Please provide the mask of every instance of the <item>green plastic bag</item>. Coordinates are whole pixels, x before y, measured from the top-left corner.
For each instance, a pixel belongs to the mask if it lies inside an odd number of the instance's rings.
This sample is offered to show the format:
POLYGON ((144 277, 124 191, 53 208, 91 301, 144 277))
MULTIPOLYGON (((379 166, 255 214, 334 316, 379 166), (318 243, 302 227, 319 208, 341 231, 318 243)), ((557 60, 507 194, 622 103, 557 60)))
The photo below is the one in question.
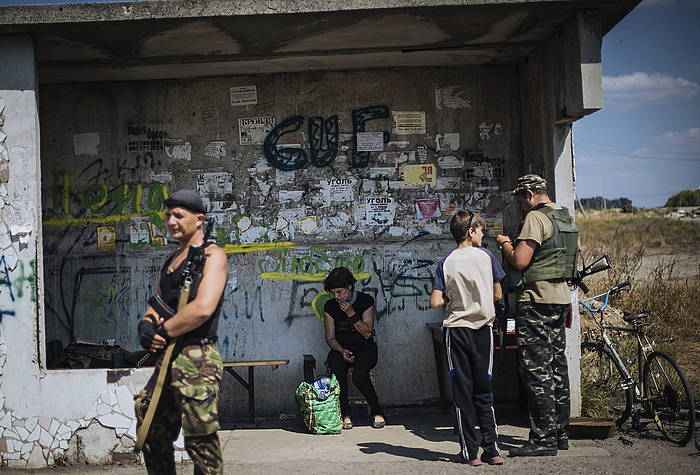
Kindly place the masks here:
POLYGON ((295 394, 296 400, 306 426, 311 433, 319 435, 332 434, 340 434, 342 425, 340 414, 339 398, 340 394, 340 388, 334 375, 330 375, 330 380, 325 391, 320 390, 312 384, 305 382, 301 382, 297 388, 295 394))

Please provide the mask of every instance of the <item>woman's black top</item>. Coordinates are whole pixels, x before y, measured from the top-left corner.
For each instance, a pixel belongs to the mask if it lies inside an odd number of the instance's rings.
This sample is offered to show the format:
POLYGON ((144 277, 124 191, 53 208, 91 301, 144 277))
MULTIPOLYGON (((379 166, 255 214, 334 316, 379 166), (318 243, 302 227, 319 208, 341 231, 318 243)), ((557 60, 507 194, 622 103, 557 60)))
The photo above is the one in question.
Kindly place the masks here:
MULTIPOLYGON (((180 292, 180 288, 184 278, 183 274, 185 259, 181 265, 168 274, 168 268, 171 262, 179 252, 174 252, 166 261, 161 271, 160 281, 159 285, 161 298, 173 309, 177 310, 180 292)), ((223 292, 214 312, 208 320, 200 326, 181 336, 180 340, 210 337, 217 337, 219 318, 223 301, 223 292)), ((194 282, 190 292, 189 301, 192 301, 196 296, 199 284, 198 282, 194 282)))
MULTIPOLYGON (((340 307, 335 299, 330 299, 325 303, 324 312, 333 317, 335 328, 335 335, 337 340, 343 347, 351 350, 358 349, 368 345, 374 344, 374 336, 367 339, 356 330, 347 315, 340 307)), ((374 306, 375 302, 374 298, 370 295, 359 291, 354 291, 349 302, 355 311, 360 318, 367 309, 374 306)))

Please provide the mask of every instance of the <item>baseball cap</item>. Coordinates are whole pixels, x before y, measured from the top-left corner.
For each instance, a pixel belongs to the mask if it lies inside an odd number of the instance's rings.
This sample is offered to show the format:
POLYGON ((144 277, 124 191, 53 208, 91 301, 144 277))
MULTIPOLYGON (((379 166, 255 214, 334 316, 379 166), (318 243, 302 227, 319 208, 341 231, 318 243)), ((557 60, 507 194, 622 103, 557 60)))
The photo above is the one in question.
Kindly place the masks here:
POLYGON ((183 207, 193 212, 198 213, 206 214, 206 210, 199 194, 192 190, 178 190, 169 197, 164 202, 167 207, 183 207))
POLYGON ((522 190, 546 190, 546 180, 540 176, 535 174, 528 174, 518 178, 516 186, 512 193, 515 194, 522 190))

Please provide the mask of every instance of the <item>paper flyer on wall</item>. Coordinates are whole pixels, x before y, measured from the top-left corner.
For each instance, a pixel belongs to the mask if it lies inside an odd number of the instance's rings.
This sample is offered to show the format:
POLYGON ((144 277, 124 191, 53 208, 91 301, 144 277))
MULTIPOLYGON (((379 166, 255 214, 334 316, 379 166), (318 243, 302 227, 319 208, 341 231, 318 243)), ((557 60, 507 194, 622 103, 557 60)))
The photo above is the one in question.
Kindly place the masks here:
POLYGON ((272 116, 262 116, 264 117, 240 118, 238 119, 239 131, 239 141, 240 145, 262 145, 266 136, 275 127, 275 118, 272 116))
POLYGON ((426 134, 425 112, 421 111, 394 111, 392 112, 394 123, 394 128, 393 132, 398 135, 422 134, 426 134))
POLYGON ((299 218, 297 224, 299 231, 305 234, 315 234, 318 230, 318 223, 317 216, 304 216, 306 217, 299 218))
POLYGON ((356 132, 357 150, 361 152, 384 151, 384 132, 356 132))
POLYGON ((436 218, 441 216, 441 212, 440 199, 435 198, 431 199, 420 199, 414 200, 415 219, 421 219, 436 218))
POLYGON ((365 211, 368 224, 377 225, 393 225, 396 209, 396 204, 393 197, 385 195, 373 195, 365 198, 365 211))
POLYGON ((246 86, 230 87, 230 94, 231 106, 253 105, 257 104, 257 89, 255 85, 249 85, 251 86, 246 86))
POLYGON ((212 141, 207 143, 204 150, 205 157, 216 158, 224 158, 226 155, 226 147, 227 143, 224 141, 212 141))
POLYGON ((337 202, 352 202, 355 198, 355 186, 358 181, 354 178, 349 177, 347 178, 334 178, 321 180, 320 185, 323 191, 323 195, 326 203, 337 202))
POLYGON ((205 193, 232 193, 232 188, 233 176, 231 173, 223 172, 206 172, 198 175, 196 185, 197 183, 197 190, 200 194, 205 193))
POLYGON ((132 217, 130 227, 130 241, 132 244, 147 243, 149 242, 150 233, 149 220, 147 217, 132 217))
POLYGON ((115 227, 111 226, 105 226, 103 227, 97 227, 96 231, 97 235, 97 248, 98 252, 116 252, 116 234, 115 227))
POLYGON ((436 180, 437 176, 436 171, 436 167, 432 164, 420 165, 405 165, 403 168, 404 186, 407 187, 428 185, 433 187, 436 186, 436 180))

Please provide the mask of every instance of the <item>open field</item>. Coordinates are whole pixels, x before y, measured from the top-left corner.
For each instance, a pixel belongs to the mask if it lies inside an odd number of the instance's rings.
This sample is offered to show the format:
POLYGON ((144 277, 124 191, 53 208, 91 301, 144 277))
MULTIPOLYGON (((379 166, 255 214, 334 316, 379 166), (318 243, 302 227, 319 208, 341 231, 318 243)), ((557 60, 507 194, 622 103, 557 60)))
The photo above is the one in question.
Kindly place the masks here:
MULTIPOLYGON (((586 219, 579 215, 576 220, 581 229, 580 242, 584 258, 588 262, 603 254, 607 254, 612 260, 613 268, 589 279, 591 290, 588 295, 595 295, 620 282, 627 281, 632 282, 632 291, 620 293, 612 303, 614 307, 634 312, 645 310, 653 310, 654 318, 646 333, 657 342, 662 342, 659 347, 673 355, 684 369, 696 396, 696 401, 700 400, 700 308, 698 304, 700 292, 700 221, 687 219, 672 219, 661 216, 656 212, 650 211, 633 214, 623 214, 612 212, 588 212, 586 219)), ((586 328, 587 322, 582 321, 582 330, 586 328)))

